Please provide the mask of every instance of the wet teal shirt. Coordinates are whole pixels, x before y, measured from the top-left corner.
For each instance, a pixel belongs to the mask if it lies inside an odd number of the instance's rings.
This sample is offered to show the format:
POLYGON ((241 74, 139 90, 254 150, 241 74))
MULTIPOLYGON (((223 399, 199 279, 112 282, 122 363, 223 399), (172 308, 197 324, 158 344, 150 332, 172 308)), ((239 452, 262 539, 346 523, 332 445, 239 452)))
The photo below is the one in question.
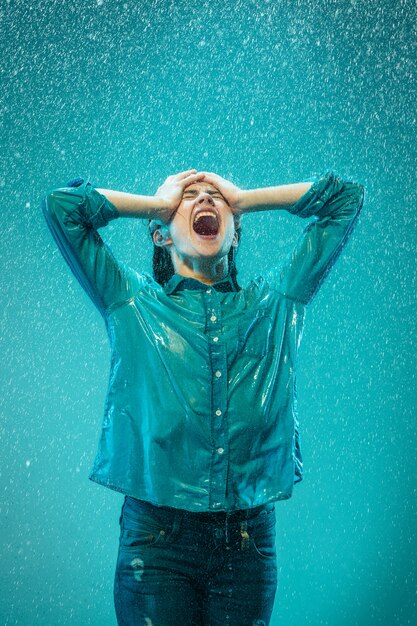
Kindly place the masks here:
POLYGON ((365 188, 360 184, 344 181, 332 172, 311 180, 315 183, 288 211, 302 218, 312 218, 282 268, 274 268, 237 291, 229 277, 211 286, 175 274, 163 288, 149 274, 138 272, 117 260, 96 230, 119 216, 115 207, 88 182, 51 191, 42 204, 47 223, 68 265, 104 318, 111 346, 110 374, 98 451, 88 478, 110 488, 154 504, 196 511, 210 511, 244 509, 291 497, 294 483, 302 480, 303 468, 297 410, 296 363, 306 310, 349 237, 362 207, 365 188))

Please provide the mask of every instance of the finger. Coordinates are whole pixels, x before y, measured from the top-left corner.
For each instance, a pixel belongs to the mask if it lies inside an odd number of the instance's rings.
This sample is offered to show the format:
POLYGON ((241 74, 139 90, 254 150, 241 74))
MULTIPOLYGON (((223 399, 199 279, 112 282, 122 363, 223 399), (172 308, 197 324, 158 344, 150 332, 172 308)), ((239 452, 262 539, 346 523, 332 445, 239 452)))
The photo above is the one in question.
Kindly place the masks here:
POLYGON ((202 172, 206 177, 209 176, 214 179, 216 179, 220 181, 224 181, 224 179, 218 175, 213 172, 202 172))
POLYGON ((210 173, 204 173, 204 181, 209 183, 215 186, 221 186, 222 182, 223 182, 221 178, 218 176, 214 175, 210 173))
POLYGON ((178 173, 176 176, 177 178, 182 179, 188 177, 188 176, 196 173, 197 171, 196 169, 193 169, 178 173))
POLYGON ((203 179, 205 175, 201 172, 199 172, 195 174, 191 174, 185 178, 180 181, 183 187, 192 184, 192 183, 203 179))

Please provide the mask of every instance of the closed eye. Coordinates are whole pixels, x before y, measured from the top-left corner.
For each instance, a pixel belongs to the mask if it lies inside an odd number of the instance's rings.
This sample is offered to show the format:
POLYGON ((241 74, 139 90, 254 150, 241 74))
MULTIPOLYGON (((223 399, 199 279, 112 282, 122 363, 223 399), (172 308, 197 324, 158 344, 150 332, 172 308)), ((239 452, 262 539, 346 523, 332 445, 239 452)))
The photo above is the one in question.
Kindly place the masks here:
MULTIPOLYGON (((183 198, 187 199, 188 198, 196 197, 197 196, 199 192, 189 191, 183 193, 183 198)), ((214 197, 214 196, 218 198, 223 199, 223 197, 221 193, 219 192, 215 192, 207 191, 208 194, 214 197)))

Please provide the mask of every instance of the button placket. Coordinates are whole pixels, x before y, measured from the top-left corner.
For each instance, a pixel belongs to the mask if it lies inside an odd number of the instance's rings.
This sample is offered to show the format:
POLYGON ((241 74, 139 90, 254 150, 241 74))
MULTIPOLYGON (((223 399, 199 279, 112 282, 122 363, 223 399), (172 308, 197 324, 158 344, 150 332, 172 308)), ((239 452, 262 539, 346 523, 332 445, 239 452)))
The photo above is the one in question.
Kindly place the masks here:
POLYGON ((226 496, 227 466, 228 462, 227 447, 228 443, 227 430, 227 423, 225 413, 227 406, 227 376, 223 375, 226 370, 227 359, 226 354, 226 347, 222 339, 220 302, 216 290, 206 289, 206 302, 207 320, 206 331, 208 336, 210 355, 212 401, 213 412, 212 417, 212 441, 213 449, 210 494, 210 505, 214 508, 219 508, 223 506, 226 496))

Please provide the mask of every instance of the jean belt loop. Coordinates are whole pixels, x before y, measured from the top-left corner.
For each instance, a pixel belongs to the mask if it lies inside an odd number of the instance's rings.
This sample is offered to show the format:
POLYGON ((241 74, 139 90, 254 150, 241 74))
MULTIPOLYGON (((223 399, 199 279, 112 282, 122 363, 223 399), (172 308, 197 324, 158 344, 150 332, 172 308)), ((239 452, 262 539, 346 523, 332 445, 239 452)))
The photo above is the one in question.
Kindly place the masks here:
POLYGON ((247 531, 248 524, 247 521, 243 521, 240 523, 241 541, 241 549, 244 550, 248 548, 249 546, 249 535, 247 531))
POLYGON ((185 513, 178 509, 177 509, 174 514, 173 525, 172 531, 175 533, 178 531, 181 525, 183 517, 184 517, 185 513))
POLYGON ((225 527, 225 531, 226 543, 229 543, 229 529, 228 524, 230 512, 228 510, 226 513, 225 527))

